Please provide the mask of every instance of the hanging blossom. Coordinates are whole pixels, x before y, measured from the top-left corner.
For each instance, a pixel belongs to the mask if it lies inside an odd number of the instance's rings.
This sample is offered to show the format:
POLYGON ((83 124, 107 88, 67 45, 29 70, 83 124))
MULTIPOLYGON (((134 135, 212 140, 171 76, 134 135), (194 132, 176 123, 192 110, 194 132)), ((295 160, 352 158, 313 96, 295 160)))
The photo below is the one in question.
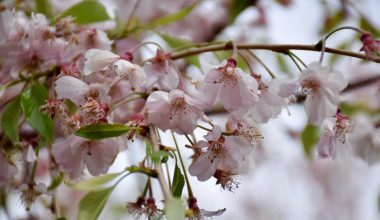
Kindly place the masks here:
POLYGON ((133 57, 131 53, 125 53, 124 55, 120 56, 106 50, 91 49, 86 52, 85 58, 86 58, 84 69, 84 75, 90 75, 91 73, 98 72, 106 70, 115 70, 115 71, 119 77, 129 80, 131 85, 132 90, 142 87, 145 83, 147 77, 145 71, 138 65, 132 63, 133 57))
POLYGON ((231 112, 240 110, 243 108, 247 108, 251 107, 259 100, 258 91, 259 86, 256 80, 251 76, 245 73, 239 68, 236 67, 237 63, 235 59, 231 58, 226 61, 225 59, 219 66, 213 68, 207 73, 203 82, 199 86, 199 90, 202 95, 198 98, 207 104, 208 108, 212 108, 219 99, 226 110, 231 112))
POLYGON ((170 54, 164 53, 158 49, 155 57, 150 62, 144 66, 144 70, 145 70, 148 76, 147 82, 146 84, 146 88, 151 89, 155 89, 167 91, 170 91, 177 88, 180 81, 180 78, 173 62, 170 58, 170 54))
POLYGON ((97 123, 101 121, 106 121, 106 117, 109 109, 109 105, 111 98, 107 94, 109 89, 107 84, 102 84, 96 83, 88 85, 88 84, 77 78, 70 76, 63 76, 56 80, 56 86, 55 90, 58 98, 69 99, 75 103, 79 107, 80 113, 81 118, 84 124, 90 124, 97 123))
POLYGON ((207 211, 203 209, 200 209, 197 204, 197 199, 194 197, 189 197, 187 201, 188 203, 188 210, 186 213, 186 219, 191 220, 201 220, 214 217, 215 216, 219 216, 223 214, 226 210, 224 207, 224 209, 220 209, 216 211, 207 211))
POLYGON ((149 95, 146 105, 148 118, 148 122, 153 124, 164 131, 168 129, 172 129, 176 132, 180 134, 189 134, 196 128, 197 124, 197 120, 204 115, 203 111, 204 107, 203 103, 188 95, 182 90, 175 89, 169 92, 157 91, 154 92, 149 95))
POLYGON ((281 112, 282 108, 288 104, 292 100, 291 97, 292 92, 288 90, 282 88, 284 84, 284 81, 280 79, 274 79, 268 82, 264 82, 261 77, 261 75, 253 74, 252 75, 257 81, 259 86, 257 92, 259 99, 254 106, 232 113, 237 116, 243 115, 253 118, 256 122, 261 123, 266 123, 269 119, 277 117, 281 112))
POLYGON ((297 83, 299 83, 302 88, 303 93, 307 95, 305 102, 305 108, 309 121, 313 124, 321 124, 323 120, 327 117, 334 116, 338 109, 338 105, 341 100, 340 92, 347 87, 347 80, 344 79, 342 73, 332 70, 327 67, 323 67, 320 63, 315 62, 310 64, 307 69, 303 71, 297 83))
POLYGON ((352 133, 354 128, 354 124, 349 118, 344 116, 338 111, 335 117, 328 118, 324 120, 323 126, 324 130, 319 142, 317 146, 319 156, 323 158, 343 158, 351 154, 351 147, 350 143, 346 140, 347 138, 347 134, 352 133))
POLYGON ((113 162, 119 151, 118 152, 119 146, 118 148, 119 143, 117 139, 113 138, 108 139, 100 141, 90 141, 86 139, 78 137, 74 135, 70 135, 62 140, 55 142, 52 146, 52 154, 55 159, 55 161, 63 172, 71 179, 75 179, 80 176, 83 172, 85 166, 91 175, 96 176, 103 174, 107 172, 109 167, 113 162))
POLYGON ((222 188, 232 191, 238 186, 238 182, 235 181, 234 176, 237 175, 242 168, 243 161, 245 161, 247 155, 253 150, 253 145, 243 137, 231 135, 229 136, 222 136, 221 128, 218 126, 214 126, 213 130, 203 137, 207 140, 206 141, 202 140, 191 147, 197 152, 193 157, 194 159, 189 168, 189 172, 192 176, 196 176, 199 181, 205 181, 214 176, 217 180, 217 184, 221 184, 222 188))
POLYGON ((372 34, 368 33, 363 33, 365 34, 362 34, 361 38, 360 38, 363 44, 362 49, 361 47, 360 51, 364 51, 368 59, 369 58, 374 57, 380 55, 380 40, 376 39, 373 38, 372 34))

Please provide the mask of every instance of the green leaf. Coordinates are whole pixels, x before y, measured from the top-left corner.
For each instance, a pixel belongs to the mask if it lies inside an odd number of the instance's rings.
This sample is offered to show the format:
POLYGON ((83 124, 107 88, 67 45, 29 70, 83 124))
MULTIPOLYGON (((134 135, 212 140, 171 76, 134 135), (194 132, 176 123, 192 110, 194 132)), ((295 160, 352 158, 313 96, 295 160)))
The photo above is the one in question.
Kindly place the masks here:
POLYGON ((48 185, 48 190, 50 191, 56 189, 61 183, 64 177, 64 173, 63 172, 59 172, 59 175, 55 176, 52 180, 49 186, 48 185))
POLYGON ((124 134, 131 130, 131 127, 120 124, 92 124, 94 125, 89 125, 81 128, 75 132, 75 135, 93 140, 103 139, 105 138, 116 137, 124 134))
POLYGON ((70 184, 69 183, 70 187, 81 190, 95 190, 107 183, 113 180, 119 176, 122 172, 118 172, 120 173, 112 173, 101 176, 94 177, 80 182, 75 184, 70 184))
POLYGON ((174 220, 185 219, 185 208, 181 199, 177 198, 172 198, 165 203, 165 207, 164 209, 165 215, 168 220, 174 220))
POLYGON ((232 3, 230 10, 230 22, 232 23, 238 15, 248 7, 252 5, 252 1, 247 1, 249 0, 244 1, 240 0, 233 0, 232 3))
POLYGON ((151 158, 152 160, 155 164, 160 163, 165 163, 168 159, 168 152, 160 150, 161 151, 154 152, 151 154, 151 158))
POLYGON ((97 1, 90 0, 86 0, 78 3, 69 8, 60 14, 57 19, 58 20, 65 17, 70 16, 74 17, 75 18, 74 22, 78 24, 87 24, 97 22, 105 21, 110 19, 109 15, 107 13, 105 8, 102 4, 97 1))
POLYGON ((278 54, 278 53, 274 56, 276 56, 276 59, 278 66, 282 72, 287 73, 289 74, 291 71, 290 72, 289 67, 285 59, 282 54, 278 54))
POLYGON ((180 169, 179 168, 177 164, 175 167, 175 169, 173 179, 172 189, 172 193, 174 197, 181 198, 183 189, 184 187, 185 181, 180 169))
POLYGON ((81 200, 79 204, 78 216, 77 220, 96 220, 100 214, 105 205, 115 186, 111 186, 113 187, 106 188, 96 191, 92 191, 86 194, 81 200))
POLYGON ((305 151, 306 155, 311 156, 312 151, 315 144, 318 142, 319 138, 319 127, 311 124, 307 124, 303 131, 301 135, 301 139, 304 149, 304 153, 305 151))
POLYGON ((18 96, 12 99, 5 107, 1 117, 1 126, 3 131, 8 138, 14 143, 19 141, 19 116, 21 111, 20 104, 21 101, 20 96, 18 96))
POLYGON ((152 28, 160 26, 164 26, 180 20, 184 18, 189 14, 190 14, 197 4, 199 2, 196 2, 179 10, 174 13, 164 16, 152 21, 148 26, 151 28, 152 28))
POLYGON ((53 8, 49 0, 35 0, 35 10, 37 13, 41 13, 45 15, 48 19, 49 18, 53 17, 53 8))
POLYGON ((27 121, 31 126, 33 128, 39 132, 44 138, 50 142, 53 138, 53 122, 48 116, 41 113, 39 109, 41 105, 45 104, 45 101, 48 97, 48 90, 43 85, 37 84, 30 88, 21 95, 21 105, 27 121))

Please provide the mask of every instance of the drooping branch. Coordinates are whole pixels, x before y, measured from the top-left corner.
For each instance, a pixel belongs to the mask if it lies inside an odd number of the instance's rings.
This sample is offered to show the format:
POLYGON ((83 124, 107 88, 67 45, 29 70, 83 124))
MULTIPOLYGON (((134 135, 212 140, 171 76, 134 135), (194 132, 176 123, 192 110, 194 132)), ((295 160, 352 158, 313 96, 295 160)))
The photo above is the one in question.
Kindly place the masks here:
MULTIPOLYGON (((259 50, 268 50, 272 51, 286 54, 290 50, 314 51, 321 52, 322 50, 322 45, 320 41, 319 43, 312 45, 287 44, 236 44, 237 48, 244 50, 248 49, 259 50)), ((206 52, 216 51, 229 50, 233 49, 233 46, 231 42, 226 42, 226 43, 214 45, 207 45, 189 49, 185 51, 178 52, 171 54, 171 59, 175 60, 183 58, 194 55, 200 54, 206 52)), ((325 47, 325 52, 330 53, 351 57, 353 57, 366 60, 370 60, 377 63, 380 63, 380 57, 369 57, 363 53, 355 52, 333 48, 325 47)))

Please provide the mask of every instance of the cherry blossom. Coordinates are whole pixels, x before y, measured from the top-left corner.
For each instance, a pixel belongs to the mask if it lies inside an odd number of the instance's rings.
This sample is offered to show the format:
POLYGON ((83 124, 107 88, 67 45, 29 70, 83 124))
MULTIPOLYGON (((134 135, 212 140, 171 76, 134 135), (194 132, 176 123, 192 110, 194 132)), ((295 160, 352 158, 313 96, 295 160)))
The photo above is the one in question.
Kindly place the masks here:
POLYGON ((0 186, 1 186, 5 185, 8 181, 12 179, 17 172, 17 169, 15 165, 6 157, 2 151, 0 151, 0 171, 1 169, 0 176, 0 186))
POLYGON ((192 97, 188 95, 181 90, 173 90, 170 92, 156 91, 150 94, 147 100, 146 106, 147 108, 148 122, 154 124, 159 128, 163 130, 172 129, 176 132, 180 134, 189 134, 196 128, 197 124, 197 120, 203 116, 203 109, 204 105, 200 102, 192 97))
POLYGON ((207 140, 206 141, 202 140, 195 144, 193 147, 197 152, 193 161, 189 168, 189 172, 192 176, 196 176, 199 181, 205 181, 214 176, 216 177, 223 188, 231 189, 236 183, 232 176, 237 175, 241 169, 241 165, 248 153, 252 151, 253 147, 247 140, 238 136, 222 136, 221 128, 218 126, 214 126, 213 130, 203 137, 207 140), (217 175, 222 174, 224 175, 217 175))
POLYGON ((349 118, 342 115, 338 112, 335 117, 326 118, 322 126, 324 130, 319 142, 317 146, 318 152, 320 157, 327 158, 338 158, 343 159, 351 154, 352 149, 350 143, 346 139, 347 134, 352 132, 354 128, 354 124, 349 118))
POLYGON ((307 69, 303 71, 299 79, 300 86, 302 87, 302 91, 307 95, 305 102, 305 109, 310 122, 314 124, 320 124, 325 117, 334 116, 338 109, 338 105, 341 100, 340 92, 347 87, 347 80, 344 79, 341 73, 331 69, 328 67, 324 67, 320 64, 315 62, 309 65, 307 69))
POLYGON ((204 95, 200 99, 210 108, 214 106, 219 99, 227 111, 236 111, 245 108, 252 107, 259 99, 258 94, 258 90, 259 86, 256 80, 251 76, 245 73, 239 68, 236 67, 236 60, 231 57, 228 61, 224 60, 219 66, 215 67, 207 73, 204 80, 199 87, 199 91, 204 95))
POLYGON ((86 167, 90 174, 96 176, 107 172, 109 167, 113 162, 115 158, 118 153, 119 145, 118 141, 114 139, 109 139, 102 141, 91 141, 72 135, 67 137, 54 143, 52 147, 52 153, 54 157, 56 162, 60 168, 70 179, 74 179, 78 178, 83 171, 85 167, 86 167))

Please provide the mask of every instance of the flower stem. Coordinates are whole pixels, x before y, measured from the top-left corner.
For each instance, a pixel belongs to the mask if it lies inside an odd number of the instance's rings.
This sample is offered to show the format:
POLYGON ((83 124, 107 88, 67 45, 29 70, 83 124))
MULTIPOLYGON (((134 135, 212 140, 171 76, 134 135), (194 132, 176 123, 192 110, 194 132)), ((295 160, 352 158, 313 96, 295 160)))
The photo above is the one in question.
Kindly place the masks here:
MULTIPOLYGON (((167 183, 162 170, 162 166, 160 162, 156 163, 155 164, 155 168, 160 185, 161 188, 165 198, 167 201, 171 199, 172 198, 172 194, 171 193, 167 183)), ((158 152, 159 150, 159 145, 155 128, 153 125, 151 125, 149 127, 149 131, 150 137, 149 139, 151 143, 153 152, 158 152)))
POLYGON ((302 69, 299 65, 296 59, 289 53, 287 55, 291 58, 294 63, 300 71, 301 73, 302 71, 302 69))
POLYGON ((188 178, 185 166, 183 160, 182 155, 181 155, 177 140, 176 139, 175 135, 173 131, 171 131, 172 136, 175 144, 180 161, 181 165, 184 175, 188 191, 188 195, 189 197, 193 197, 193 194, 189 179, 188 178))
POLYGON ((273 80, 275 77, 275 75, 274 74, 264 62, 250 50, 247 50, 250 55, 258 62, 260 63, 269 74, 273 80))

